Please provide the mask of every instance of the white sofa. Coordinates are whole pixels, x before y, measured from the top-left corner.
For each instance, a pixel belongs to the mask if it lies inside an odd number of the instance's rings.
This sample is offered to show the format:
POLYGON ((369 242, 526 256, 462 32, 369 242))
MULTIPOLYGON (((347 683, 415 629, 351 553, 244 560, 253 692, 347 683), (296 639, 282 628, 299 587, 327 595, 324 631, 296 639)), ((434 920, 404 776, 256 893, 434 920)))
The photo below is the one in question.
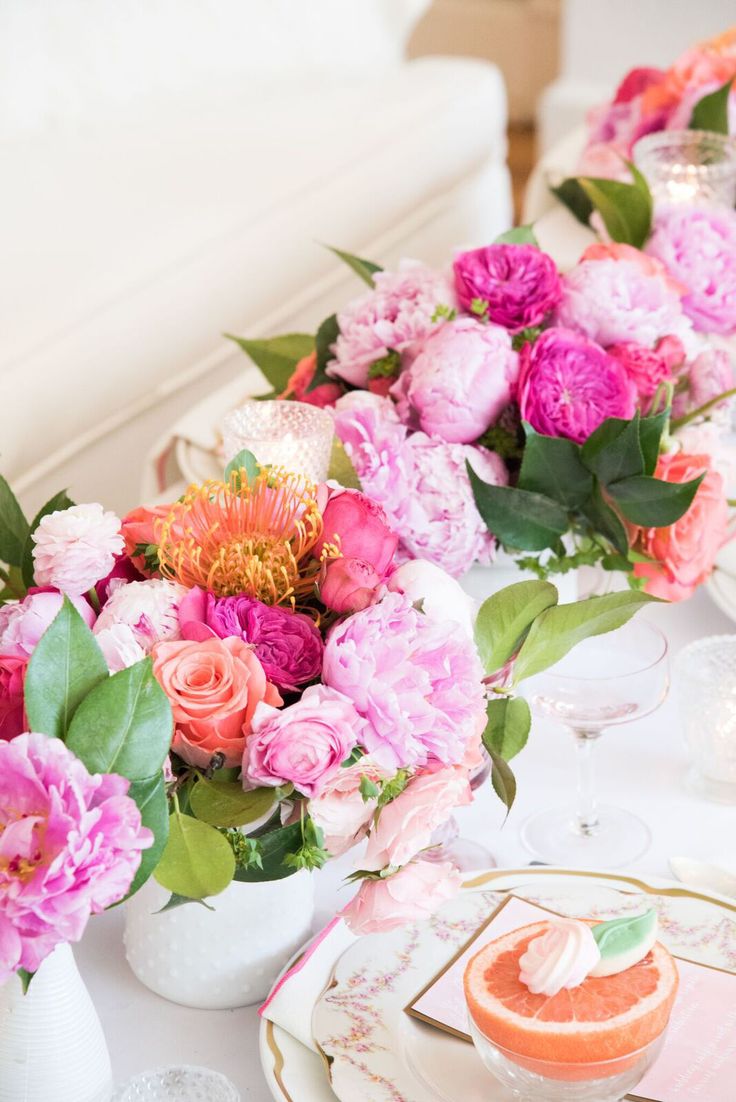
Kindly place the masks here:
POLYGON ((403 62, 404 41, 426 0, 87 0, 5 0, 0 6, 0 217, 3 221, 0 280, 0 470, 17 485, 29 510, 63 484, 79 501, 99 497, 120 510, 136 503, 145 451, 186 409, 245 369, 244 357, 221 337, 224 331, 263 333, 314 326, 356 287, 318 243, 326 241, 389 262, 402 253, 440 262, 453 246, 486 241, 511 224, 510 186, 505 160, 506 95, 497 69, 481 62, 435 58, 403 62))

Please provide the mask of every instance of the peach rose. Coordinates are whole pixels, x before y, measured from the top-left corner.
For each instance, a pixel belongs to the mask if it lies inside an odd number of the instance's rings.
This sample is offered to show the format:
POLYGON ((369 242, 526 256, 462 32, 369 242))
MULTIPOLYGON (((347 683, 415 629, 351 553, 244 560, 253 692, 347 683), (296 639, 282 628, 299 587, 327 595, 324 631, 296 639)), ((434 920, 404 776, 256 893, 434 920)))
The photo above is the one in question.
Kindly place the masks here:
POLYGON ((707 471, 688 511, 675 524, 662 528, 640 529, 635 543, 636 549, 654 558, 655 563, 637 563, 634 572, 636 576, 646 578, 645 591, 667 600, 682 600, 691 596, 699 585, 705 582, 712 571, 717 554, 728 538, 728 509, 722 476, 714 470, 709 456, 679 453, 660 456, 655 474, 658 478, 677 483, 688 481, 707 471))
POLYGON ((339 770, 337 774, 326 782, 319 794, 309 802, 309 812, 312 819, 323 831, 325 848, 335 857, 344 853, 364 837, 376 808, 376 799, 364 800, 360 790, 361 780, 364 776, 377 786, 389 775, 367 754, 354 765, 339 770))
POLYGON ((434 911, 458 892, 463 877, 451 862, 439 863, 416 860, 385 879, 365 879, 356 895, 340 913, 353 933, 360 935, 384 931, 429 917, 434 911))
POLYGON ((165 519, 171 511, 172 505, 160 505, 152 507, 141 506, 128 513, 122 520, 121 531, 125 544, 125 551, 139 572, 147 577, 152 576, 144 554, 136 554, 136 549, 157 544, 158 540, 155 529, 156 522, 165 519))
POLYGON ((227 768, 240 764, 256 707, 262 701, 275 707, 284 703, 278 691, 267 679, 261 663, 250 646, 237 637, 224 638, 212 637, 203 642, 181 641, 157 644, 153 652, 153 672, 170 700, 175 724, 172 749, 191 765, 206 767, 214 753, 223 752, 227 768))
POLYGON ((361 858, 360 867, 369 871, 379 871, 389 866, 404 866, 430 843, 432 833, 447 821, 454 807, 471 803, 472 797, 467 775, 461 768, 450 767, 417 776, 411 780, 402 793, 382 809, 377 825, 370 834, 365 856, 361 858))

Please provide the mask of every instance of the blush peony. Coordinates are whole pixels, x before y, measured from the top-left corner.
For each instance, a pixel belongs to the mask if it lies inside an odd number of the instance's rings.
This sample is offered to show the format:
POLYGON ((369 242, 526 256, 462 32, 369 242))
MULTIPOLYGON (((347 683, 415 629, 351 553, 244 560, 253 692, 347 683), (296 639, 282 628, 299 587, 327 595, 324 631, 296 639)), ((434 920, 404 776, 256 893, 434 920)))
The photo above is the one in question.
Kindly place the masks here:
POLYGON ((427 918, 444 903, 455 896, 460 888, 462 876, 451 862, 439 863, 424 861, 413 861, 388 877, 377 879, 364 879, 356 895, 340 913, 353 933, 361 935, 384 931, 427 918))
POLYGON ((126 624, 131 630, 134 638, 145 654, 149 654, 158 643, 181 638, 178 609, 188 590, 177 582, 158 579, 150 579, 145 581, 112 584, 110 596, 97 619, 93 631, 98 634, 118 624, 126 624))
MULTIPOLYGON (((57 590, 33 588, 20 602, 10 602, 0 608, 0 649, 13 650, 30 657, 40 639, 55 618, 62 606, 64 595, 57 590)), ((92 608, 86 599, 80 595, 69 598, 88 627, 93 627, 96 617, 92 608)))
POLYGON ((530 244, 509 244, 500 243, 458 254, 454 262, 455 286, 460 306, 468 313, 478 313, 477 304, 485 305, 484 316, 490 321, 514 333, 526 328, 540 325, 546 317, 559 303, 562 291, 556 265, 550 256, 530 244))
POLYGON ((68 509, 55 511, 43 517, 32 535, 35 581, 42 586, 51 586, 71 595, 79 595, 86 592, 113 569, 117 556, 122 553, 124 546, 120 521, 114 513, 106 511, 97 503, 70 506, 68 509))
POLYGON ((522 350, 518 392, 518 400, 522 416, 537 431, 548 436, 562 436, 581 444, 608 417, 631 418, 635 410, 636 390, 623 365, 594 342, 571 330, 558 327, 547 330, 532 344, 526 344, 522 350))

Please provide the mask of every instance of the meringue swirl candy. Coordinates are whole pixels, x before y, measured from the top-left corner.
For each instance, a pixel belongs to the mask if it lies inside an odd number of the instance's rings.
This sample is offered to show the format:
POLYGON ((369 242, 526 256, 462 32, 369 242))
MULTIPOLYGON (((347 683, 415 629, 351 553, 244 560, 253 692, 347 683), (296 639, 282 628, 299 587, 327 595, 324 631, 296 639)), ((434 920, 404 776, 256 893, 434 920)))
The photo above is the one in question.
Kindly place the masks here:
POLYGON ((590 926, 582 922, 569 919, 554 920, 544 933, 531 941, 520 959, 520 980, 532 993, 553 997, 562 990, 578 987, 599 963, 601 955, 590 926))

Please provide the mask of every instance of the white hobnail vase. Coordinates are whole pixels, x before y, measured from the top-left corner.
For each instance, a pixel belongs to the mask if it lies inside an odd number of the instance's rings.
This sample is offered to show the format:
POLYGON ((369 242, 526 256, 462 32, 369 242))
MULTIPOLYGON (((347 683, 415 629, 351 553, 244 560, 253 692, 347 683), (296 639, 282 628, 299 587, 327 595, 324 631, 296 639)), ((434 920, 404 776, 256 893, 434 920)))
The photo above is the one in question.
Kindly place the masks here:
POLYGON ((212 911, 194 902, 158 914, 171 894, 152 879, 126 904, 125 946, 128 963, 140 982, 171 1002, 202 1009, 229 1009, 262 1002, 287 960, 311 936, 314 905, 314 878, 304 870, 284 879, 257 883, 233 882, 223 893, 205 900, 212 911))
POLYGON ((0 1102, 109 1102, 113 1093, 112 1071, 104 1033, 88 991, 80 975, 70 945, 62 944, 41 964, 30 985, 27 994, 23 995, 20 981, 14 976, 0 988, 0 1102))

